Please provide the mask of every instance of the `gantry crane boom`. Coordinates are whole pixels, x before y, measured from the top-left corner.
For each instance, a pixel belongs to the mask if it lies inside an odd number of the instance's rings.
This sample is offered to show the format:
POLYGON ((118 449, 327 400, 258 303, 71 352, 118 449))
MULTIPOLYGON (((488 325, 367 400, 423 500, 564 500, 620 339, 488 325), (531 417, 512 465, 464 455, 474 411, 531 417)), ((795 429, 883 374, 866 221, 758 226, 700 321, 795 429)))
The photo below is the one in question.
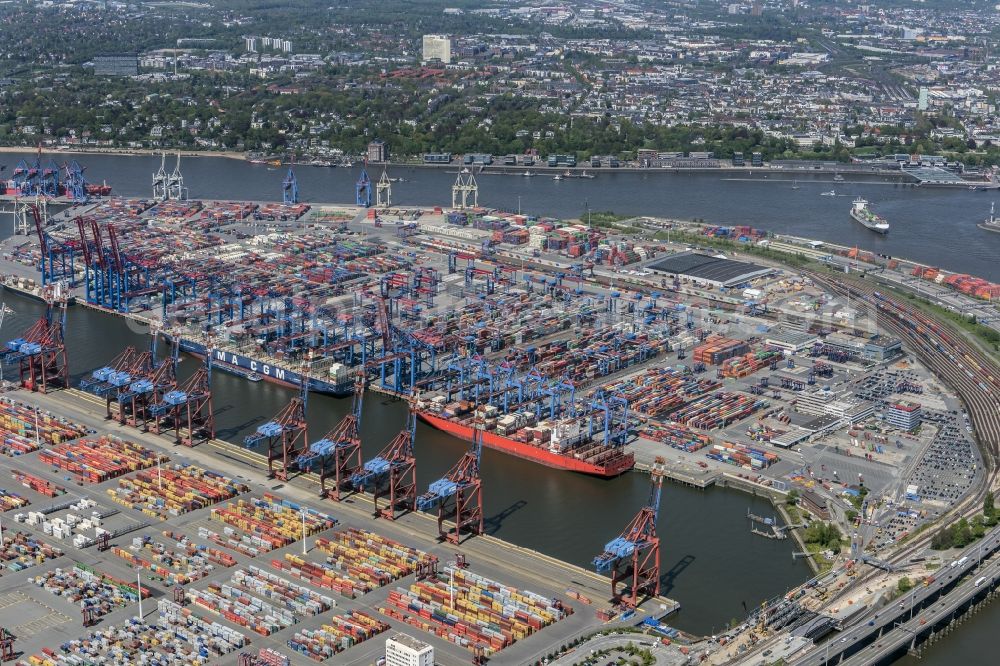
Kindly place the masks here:
POLYGON ((656 527, 661 499, 665 459, 658 456, 651 471, 650 493, 647 502, 619 536, 606 544, 603 553, 592 561, 598 573, 611 572, 612 599, 628 608, 638 607, 643 594, 658 596, 660 591, 660 540, 657 534, 656 527), (620 594, 617 588, 619 582, 625 582, 627 586, 620 594))

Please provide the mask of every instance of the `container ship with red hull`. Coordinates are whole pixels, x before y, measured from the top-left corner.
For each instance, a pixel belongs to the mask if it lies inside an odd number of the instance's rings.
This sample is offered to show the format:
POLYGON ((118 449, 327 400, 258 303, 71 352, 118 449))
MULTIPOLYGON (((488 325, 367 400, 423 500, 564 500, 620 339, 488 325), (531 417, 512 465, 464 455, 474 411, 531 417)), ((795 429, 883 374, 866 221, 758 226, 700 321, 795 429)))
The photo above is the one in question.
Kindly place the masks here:
MULTIPOLYGON (((550 439, 546 441, 538 437, 538 433, 552 433, 541 422, 538 428, 522 428, 511 434, 502 434, 495 430, 483 430, 483 446, 556 469, 567 470, 604 478, 612 478, 632 469, 634 465, 634 455, 619 446, 607 446, 595 443, 582 433, 569 435, 562 439, 550 439)), ((452 416, 423 409, 418 406, 417 417, 432 427, 469 442, 473 441, 473 416, 452 416)), ((555 426, 555 430, 571 427, 563 424, 555 426)))

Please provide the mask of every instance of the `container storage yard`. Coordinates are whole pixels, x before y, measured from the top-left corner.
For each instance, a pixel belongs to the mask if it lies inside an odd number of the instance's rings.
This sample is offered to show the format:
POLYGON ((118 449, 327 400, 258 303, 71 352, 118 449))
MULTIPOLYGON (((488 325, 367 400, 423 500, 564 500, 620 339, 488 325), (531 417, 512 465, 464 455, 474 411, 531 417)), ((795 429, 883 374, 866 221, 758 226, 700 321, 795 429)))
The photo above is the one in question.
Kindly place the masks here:
MULTIPOLYGON (((51 603, 60 641, 29 650, 40 662, 67 663, 72 650, 119 660, 123 644, 143 645, 188 664, 250 649, 299 664, 330 659, 347 650, 352 661, 375 660, 377 636, 390 629, 411 630, 455 661, 533 662, 551 645, 652 604, 677 610, 662 594, 657 516, 664 477, 702 488, 719 481, 777 497, 791 488, 822 492, 831 501, 900 484, 889 433, 916 433, 920 411, 901 400, 920 396, 929 414, 948 409, 948 398, 923 375, 885 387, 861 386, 902 354, 899 340, 883 336, 856 306, 785 270, 615 233, 614 229, 482 209, 391 211, 287 204, 112 199, 75 212, 12 249, 13 260, 38 267, 47 314, 3 352, 29 398, 0 402, 0 421, 13 489, 0 492, 0 505, 23 528, 10 552, 41 589, 23 604, 51 603), (484 509, 483 448, 602 484, 637 468, 650 472, 650 495, 629 525, 600 525, 603 544, 586 571, 487 537, 486 516, 503 521, 504 507, 484 509), (97 368, 66 369, 64 333, 68 300, 150 326, 149 344, 108 350, 97 368), (284 386, 284 405, 274 416, 254 414, 238 443, 217 439, 211 377, 220 371, 250 385, 261 380, 284 386), (362 456, 360 423, 368 393, 407 403, 407 423, 376 457, 362 456), (427 485, 415 482, 417 421, 465 442, 450 469, 427 485), (350 399, 351 409, 324 436, 309 426, 316 393, 350 399), (876 428, 883 439, 863 450, 857 435, 842 449, 837 436, 876 428), (79 617, 102 627, 85 637, 70 630, 79 617)), ((764 236, 748 228, 697 227, 705 237, 732 236, 750 244, 764 236)), ((917 459, 935 431, 929 429, 907 451, 917 459)), ((43 639, 13 628, 32 647, 43 639)))
POLYGON ((69 664, 80 658, 125 664, 128 649, 142 650, 146 664, 168 656, 173 664, 213 663, 247 650, 299 664, 328 660, 347 651, 374 664, 383 647, 376 638, 391 628, 404 628, 438 641, 446 662, 466 662, 492 653, 531 654, 547 643, 530 643, 536 632, 556 631, 560 637, 600 623, 599 579, 586 572, 552 562, 486 537, 462 546, 464 568, 448 568, 456 550, 431 538, 426 519, 414 513, 390 524, 372 525, 366 508, 316 503, 313 494, 291 485, 282 496, 262 489, 260 473, 211 456, 207 449, 167 450, 169 439, 129 429, 131 440, 103 434, 100 415, 87 411, 102 403, 92 395, 36 396, 51 407, 69 396, 86 426, 81 437, 48 444, 11 462, 36 471, 30 475, 8 466, 10 477, 23 480, 27 506, 12 509, 19 529, 4 529, 0 591, 19 590, 12 606, 0 609, 0 619, 14 634, 24 664, 69 664), (571 577, 584 585, 586 603, 565 596, 571 577), (456 592, 454 607, 436 605, 453 578, 456 592), (423 606, 397 605, 401 589, 423 606), (65 493, 49 497, 58 480, 65 484, 65 493))

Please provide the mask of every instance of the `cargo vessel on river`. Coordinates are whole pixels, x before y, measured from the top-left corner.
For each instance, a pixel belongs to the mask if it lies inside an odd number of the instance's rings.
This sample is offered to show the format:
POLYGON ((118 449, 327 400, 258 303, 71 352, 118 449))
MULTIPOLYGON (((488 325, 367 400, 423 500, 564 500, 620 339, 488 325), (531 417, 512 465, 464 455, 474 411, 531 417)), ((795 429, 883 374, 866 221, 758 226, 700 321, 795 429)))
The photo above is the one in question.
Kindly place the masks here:
MULTIPOLYGON (((535 426, 521 421, 525 415, 510 414, 486 419, 487 429, 483 431, 483 446, 556 469, 567 470, 604 478, 612 478, 632 469, 635 463, 634 455, 620 446, 604 444, 595 440, 583 419, 564 419, 552 421, 539 421, 535 426)), ((476 418, 466 404, 460 407, 419 400, 416 414, 420 420, 435 428, 465 441, 472 442, 476 418)))
MULTIPOLYGON (((211 350, 212 365, 252 381, 263 380, 291 388, 300 388, 304 378, 301 371, 290 368, 291 363, 258 359, 242 353, 227 349, 216 348, 211 350)), ((343 398, 353 393, 353 381, 346 365, 335 363, 329 367, 326 378, 314 372, 306 372, 309 391, 343 398)), ((189 338, 181 337, 179 341, 180 350, 202 359, 206 356, 206 345, 189 338)))

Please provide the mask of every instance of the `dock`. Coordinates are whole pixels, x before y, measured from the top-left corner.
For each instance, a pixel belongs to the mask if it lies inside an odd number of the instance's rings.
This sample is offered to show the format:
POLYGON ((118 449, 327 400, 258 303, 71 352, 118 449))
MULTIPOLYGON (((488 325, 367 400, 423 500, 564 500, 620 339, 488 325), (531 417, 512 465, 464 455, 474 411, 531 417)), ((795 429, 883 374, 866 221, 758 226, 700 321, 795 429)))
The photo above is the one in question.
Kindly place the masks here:
MULTIPOLYGON (((193 465, 249 485, 249 492, 236 497, 246 499, 280 491, 281 500, 339 521, 334 529, 359 528, 438 557, 442 569, 454 562, 456 553, 462 555, 472 573, 500 583, 562 601, 573 613, 498 652, 504 662, 527 663, 540 658, 557 645, 605 624, 598 614, 610 612, 608 579, 584 569, 491 536, 470 537, 458 546, 438 543, 434 516, 418 512, 406 514, 395 521, 371 520, 371 495, 357 494, 340 503, 317 500, 318 476, 302 473, 283 483, 266 477, 266 459, 262 455, 218 438, 194 448, 175 447, 172 440, 104 420, 105 400, 73 388, 46 395, 16 391, 5 393, 6 397, 43 410, 94 431, 94 437, 106 433, 147 448, 169 458, 170 464, 193 465)), ((33 497, 26 511, 45 506, 64 507, 84 497, 105 508, 105 525, 115 530, 108 547, 125 547, 138 537, 163 541, 164 529, 200 544, 206 529, 221 533, 223 525, 209 519, 209 507, 162 520, 132 507, 109 502, 109 490, 118 487, 118 479, 84 484, 76 477, 33 460, 40 453, 31 452, 12 459, 0 456, 0 476, 8 475, 7 467, 27 468, 49 483, 66 489, 69 500, 57 503, 33 497)), ((29 655, 84 635, 78 607, 31 587, 28 601, 0 611, 0 619, 18 635, 17 649, 29 655), (7 615, 26 604, 45 603, 52 608, 51 627, 34 635, 7 615)), ((337 600, 336 613, 357 609, 433 643, 443 663, 469 662, 471 654, 459 646, 379 613, 389 591, 412 584, 405 578, 353 600, 337 600)), ((36 575, 55 566, 70 567, 75 560, 122 580, 135 580, 135 572, 93 542, 78 549, 65 542, 57 542, 66 554, 49 565, 26 570, 36 575)), ((254 647, 269 647, 292 658, 292 664, 312 663, 284 645, 293 633, 328 620, 330 611, 264 637, 253 635, 254 647)), ((263 565, 285 552, 300 557, 301 544, 297 543, 253 559, 237 552, 238 566, 263 565)), ((171 587, 152 579, 141 583, 154 594, 144 605, 144 613, 154 615, 159 599, 170 599, 171 587)), ((350 658, 375 662, 383 643, 375 639, 353 647, 350 658)), ((220 566, 217 574, 186 587, 199 590, 213 580, 225 581, 233 572, 220 566)), ((5 574, 0 581, 0 596, 23 580, 22 575, 5 574)), ((661 597, 647 601, 660 612, 661 603, 668 613, 680 608, 677 602, 661 597)), ((112 611, 97 629, 111 622, 118 623, 135 608, 112 611)), ((312 551, 318 539, 329 538, 330 529, 308 536, 307 547, 312 551)), ((9 524, 5 516, 4 533, 9 540, 15 528, 23 531, 26 526, 9 524)), ((207 618, 214 619, 196 604, 190 608, 207 618)), ((288 571, 275 569, 272 574, 288 578, 288 571)), ((39 532, 37 536, 48 543, 56 540, 39 532)), ((146 473, 155 480, 157 467, 146 473)), ((237 632, 241 626, 223 621, 237 632)))

